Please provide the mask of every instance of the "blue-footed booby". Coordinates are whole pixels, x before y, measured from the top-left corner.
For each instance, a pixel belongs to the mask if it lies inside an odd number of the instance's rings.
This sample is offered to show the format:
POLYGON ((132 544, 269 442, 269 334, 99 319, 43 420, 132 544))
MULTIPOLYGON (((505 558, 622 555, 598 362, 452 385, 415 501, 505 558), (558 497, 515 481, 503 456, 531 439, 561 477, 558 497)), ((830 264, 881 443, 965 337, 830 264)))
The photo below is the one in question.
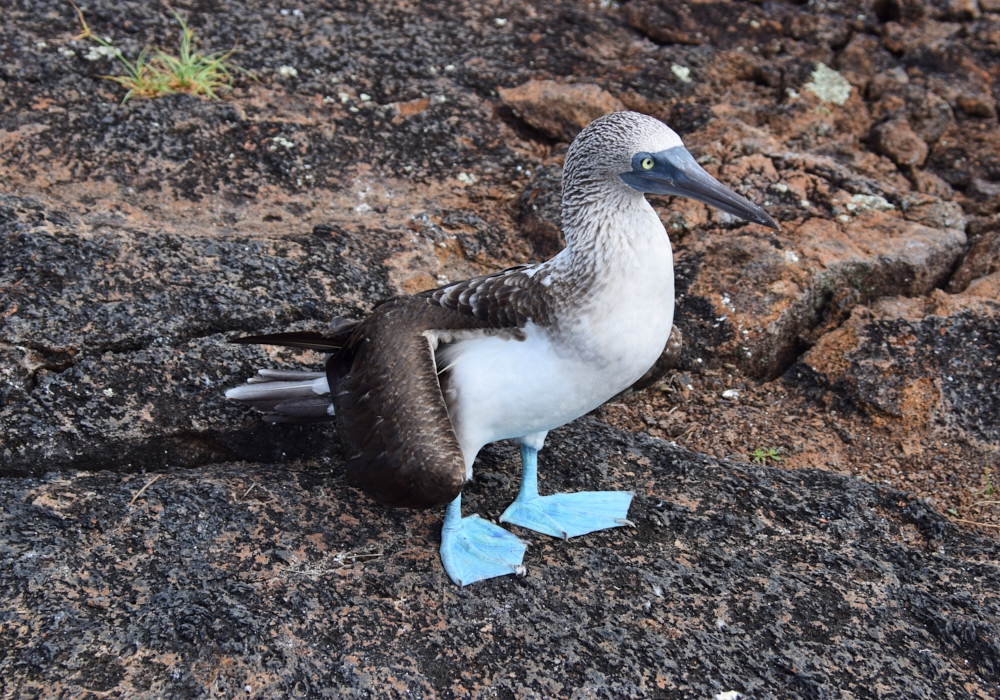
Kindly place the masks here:
POLYGON ((340 322, 327 333, 298 332, 240 338, 234 342, 305 347, 329 352, 325 373, 266 370, 225 396, 265 411, 267 420, 282 422, 336 420, 345 449, 348 481, 387 506, 424 508, 446 505, 440 557, 449 576, 459 585, 521 571, 526 544, 505 529, 475 515, 461 516, 461 493, 480 448, 496 440, 517 439, 524 469, 518 495, 499 520, 564 539, 626 524, 632 493, 608 491, 539 495, 537 485, 537 455, 549 431, 582 416, 642 379, 667 346, 675 308, 671 242, 658 216, 645 198, 646 193, 689 197, 746 220, 778 229, 766 211, 722 185, 699 166, 676 133, 657 119, 634 112, 617 112, 595 120, 574 139, 564 163, 562 213, 566 247, 549 261, 510 269, 379 303, 365 320, 340 322))

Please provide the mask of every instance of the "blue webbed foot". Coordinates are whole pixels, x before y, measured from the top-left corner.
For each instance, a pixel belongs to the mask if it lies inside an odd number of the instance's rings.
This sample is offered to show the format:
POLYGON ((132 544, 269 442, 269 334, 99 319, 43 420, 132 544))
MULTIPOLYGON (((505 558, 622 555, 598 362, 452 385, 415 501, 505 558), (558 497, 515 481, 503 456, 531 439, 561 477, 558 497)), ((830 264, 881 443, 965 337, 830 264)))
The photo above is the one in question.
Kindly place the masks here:
POLYGON ((477 516, 461 517, 461 496, 458 496, 448 507, 442 532, 441 557, 445 570, 453 581, 460 586, 495 577, 512 574, 524 574, 522 561, 526 548, 526 544, 504 529, 477 516))
POLYGON ((500 521, 510 523, 556 537, 569 538, 604 529, 630 524, 626 518, 633 495, 627 492, 601 491, 590 492, 566 493, 523 499, 519 496, 501 516, 500 521))
POLYGON ((601 491, 557 494, 543 497, 537 494, 537 450, 522 443, 521 448, 523 467, 522 483, 517 499, 506 509, 500 520, 556 537, 569 538, 600 530, 632 524, 626 519, 633 495, 627 492, 601 491))

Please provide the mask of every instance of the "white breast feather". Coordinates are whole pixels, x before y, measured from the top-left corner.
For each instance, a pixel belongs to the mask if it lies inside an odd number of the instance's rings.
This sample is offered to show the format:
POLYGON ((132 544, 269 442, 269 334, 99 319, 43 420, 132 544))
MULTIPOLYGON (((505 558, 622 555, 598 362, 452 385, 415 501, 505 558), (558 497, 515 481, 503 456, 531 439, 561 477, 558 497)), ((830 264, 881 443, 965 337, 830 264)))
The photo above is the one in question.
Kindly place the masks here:
POLYGON ((471 465, 482 446, 497 440, 515 438, 556 428, 596 408, 640 378, 660 356, 668 339, 673 313, 673 281, 671 245, 652 208, 627 224, 633 228, 629 254, 618 262, 624 269, 614 271, 603 290, 552 327, 525 326, 524 340, 480 333, 442 339, 435 356, 439 373, 448 372, 446 401, 471 477, 471 465))

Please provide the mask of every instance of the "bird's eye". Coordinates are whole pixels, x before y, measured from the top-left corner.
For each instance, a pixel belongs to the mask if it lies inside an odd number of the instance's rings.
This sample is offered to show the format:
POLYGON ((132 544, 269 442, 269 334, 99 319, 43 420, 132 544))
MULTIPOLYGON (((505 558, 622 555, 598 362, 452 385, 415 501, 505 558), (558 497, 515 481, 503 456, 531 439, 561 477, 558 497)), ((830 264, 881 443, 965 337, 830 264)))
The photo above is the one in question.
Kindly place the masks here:
POLYGON ((641 167, 645 170, 651 170, 654 166, 654 160, 650 157, 644 157, 641 162, 641 167))

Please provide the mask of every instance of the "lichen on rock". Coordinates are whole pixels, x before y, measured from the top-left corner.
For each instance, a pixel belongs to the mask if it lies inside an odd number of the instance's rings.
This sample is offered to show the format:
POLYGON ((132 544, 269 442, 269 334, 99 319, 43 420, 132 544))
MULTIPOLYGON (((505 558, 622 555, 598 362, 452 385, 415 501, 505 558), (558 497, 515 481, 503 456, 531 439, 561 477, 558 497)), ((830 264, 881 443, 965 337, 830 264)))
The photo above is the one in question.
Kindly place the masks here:
POLYGON ((835 70, 820 62, 811 74, 811 81, 803 85, 803 89, 814 94, 824 103, 843 106, 850 96, 852 88, 850 82, 835 70))

